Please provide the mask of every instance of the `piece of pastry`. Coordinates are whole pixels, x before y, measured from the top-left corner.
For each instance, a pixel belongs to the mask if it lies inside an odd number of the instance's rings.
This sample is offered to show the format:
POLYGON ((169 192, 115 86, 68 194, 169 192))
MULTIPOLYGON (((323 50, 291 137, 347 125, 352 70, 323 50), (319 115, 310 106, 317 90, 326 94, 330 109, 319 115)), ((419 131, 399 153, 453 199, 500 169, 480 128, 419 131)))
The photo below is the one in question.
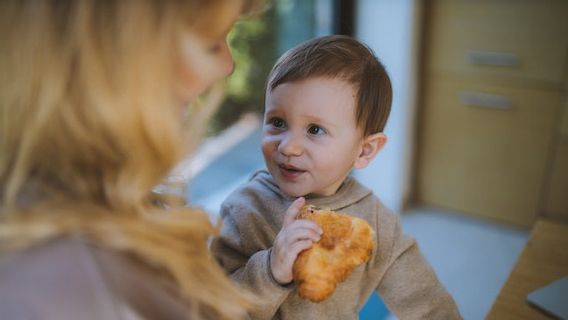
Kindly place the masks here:
POLYGON ((337 284, 345 280, 357 266, 368 261, 375 246, 375 233, 368 223, 364 220, 356 217, 327 210, 319 210, 312 206, 304 206, 296 219, 307 219, 315 222, 322 228, 323 232, 320 240, 312 245, 312 247, 300 253, 293 266, 294 279, 298 286, 298 293, 300 297, 316 302, 321 302, 332 294, 337 284))

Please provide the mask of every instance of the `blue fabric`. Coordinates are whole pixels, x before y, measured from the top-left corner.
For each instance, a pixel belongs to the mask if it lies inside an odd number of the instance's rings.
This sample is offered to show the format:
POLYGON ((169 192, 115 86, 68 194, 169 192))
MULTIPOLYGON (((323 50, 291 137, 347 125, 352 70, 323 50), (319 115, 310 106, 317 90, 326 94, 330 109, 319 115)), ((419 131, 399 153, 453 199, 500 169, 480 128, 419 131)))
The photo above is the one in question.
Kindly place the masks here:
POLYGON ((360 320, 377 320, 386 319, 389 314, 389 312, 387 308, 376 292, 374 292, 359 313, 360 320))

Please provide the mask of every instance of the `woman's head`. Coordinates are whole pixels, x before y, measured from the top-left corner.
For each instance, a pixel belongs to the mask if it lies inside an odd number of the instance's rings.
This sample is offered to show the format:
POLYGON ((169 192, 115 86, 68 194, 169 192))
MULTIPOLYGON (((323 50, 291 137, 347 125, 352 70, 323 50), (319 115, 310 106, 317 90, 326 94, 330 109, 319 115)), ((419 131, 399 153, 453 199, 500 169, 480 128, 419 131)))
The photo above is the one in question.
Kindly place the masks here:
POLYGON ((28 243, 52 236, 80 232, 115 249, 132 252, 169 274, 179 286, 181 294, 189 301, 193 312, 211 314, 213 318, 232 318, 243 311, 248 302, 224 275, 207 250, 206 241, 212 230, 208 217, 192 209, 178 209, 178 214, 159 215, 159 209, 147 206, 147 197, 151 189, 198 137, 190 134, 201 126, 200 109, 185 110, 184 106, 232 71, 232 60, 225 41, 226 34, 237 17, 258 7, 262 0, 129 0, 113 1, 91 0, 1 0, 0 8, 0 251, 22 240, 28 243), (182 121, 184 111, 188 111, 188 120, 182 121))
MULTIPOLYGON (((113 1, 81 0, 25 1, 2 1, 0 8, 0 204, 20 206, 44 198, 60 197, 102 204, 111 208, 126 209, 140 203, 150 189, 171 167, 179 158, 188 142, 184 137, 181 118, 183 107, 215 82, 231 72, 233 63, 225 41, 226 34, 239 15, 253 8, 258 0, 188 0, 184 1, 138 0, 113 1)), ((198 122, 190 118, 186 123, 190 128, 198 122)))

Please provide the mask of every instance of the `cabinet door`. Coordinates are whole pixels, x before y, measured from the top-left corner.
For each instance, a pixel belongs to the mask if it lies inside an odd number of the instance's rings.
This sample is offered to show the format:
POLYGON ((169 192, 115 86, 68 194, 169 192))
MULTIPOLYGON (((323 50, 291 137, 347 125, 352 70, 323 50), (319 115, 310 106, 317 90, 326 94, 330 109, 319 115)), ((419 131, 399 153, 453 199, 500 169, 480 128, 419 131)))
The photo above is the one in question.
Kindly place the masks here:
POLYGON ((491 0, 439 0, 431 2, 427 19, 428 29, 425 44, 428 51, 427 69, 431 75, 448 73, 471 76, 499 78, 510 81, 533 83, 559 87, 563 80, 568 48, 568 0, 535 0, 529 1, 491 0))
POLYGON ((561 123, 559 133, 561 142, 568 143, 568 80, 566 84, 566 88, 564 91, 565 96, 564 99, 564 108, 561 123))
POLYGON ((568 81, 564 91, 563 115, 557 135, 552 159, 550 165, 549 172, 547 175, 547 183, 545 187, 543 213, 545 217, 559 220, 568 221, 568 95, 568 81))
POLYGON ((552 165, 551 172, 546 189, 545 217, 559 220, 568 221, 568 141, 560 143, 556 146, 555 154, 552 165))
POLYGON ((531 224, 537 213, 539 196, 543 183, 547 157, 560 98, 560 91, 550 90, 522 89, 517 87, 482 84, 461 77, 431 79, 426 84, 424 108, 419 136, 421 150, 418 162, 418 183, 417 198, 423 203, 455 209, 465 212, 526 226, 531 224))

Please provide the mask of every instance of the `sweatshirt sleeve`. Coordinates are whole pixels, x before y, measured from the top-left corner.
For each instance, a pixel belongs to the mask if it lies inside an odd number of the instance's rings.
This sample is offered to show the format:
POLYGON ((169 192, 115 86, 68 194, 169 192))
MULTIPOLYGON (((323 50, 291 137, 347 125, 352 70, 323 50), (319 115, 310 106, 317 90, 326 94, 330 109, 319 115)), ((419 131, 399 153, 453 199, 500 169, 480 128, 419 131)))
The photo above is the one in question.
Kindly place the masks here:
POLYGON ((388 245, 391 249, 387 259, 387 269, 379 285, 376 290, 393 313, 400 319, 461 319, 457 306, 453 299, 439 281, 434 271, 420 252, 417 243, 413 238, 406 236, 402 233, 400 222, 397 217, 390 237, 391 241, 388 245))
POLYGON ((255 230, 264 224, 258 221, 258 216, 251 212, 249 216, 244 210, 252 210, 252 208, 245 209, 227 205, 223 205, 221 211, 223 222, 220 235, 212 241, 211 248, 213 254, 219 263, 236 283, 254 294, 257 299, 257 307, 251 311, 251 318, 256 319, 272 319, 283 302, 292 290, 292 286, 282 286, 276 282, 270 269, 270 258, 272 242, 261 230, 255 230))

